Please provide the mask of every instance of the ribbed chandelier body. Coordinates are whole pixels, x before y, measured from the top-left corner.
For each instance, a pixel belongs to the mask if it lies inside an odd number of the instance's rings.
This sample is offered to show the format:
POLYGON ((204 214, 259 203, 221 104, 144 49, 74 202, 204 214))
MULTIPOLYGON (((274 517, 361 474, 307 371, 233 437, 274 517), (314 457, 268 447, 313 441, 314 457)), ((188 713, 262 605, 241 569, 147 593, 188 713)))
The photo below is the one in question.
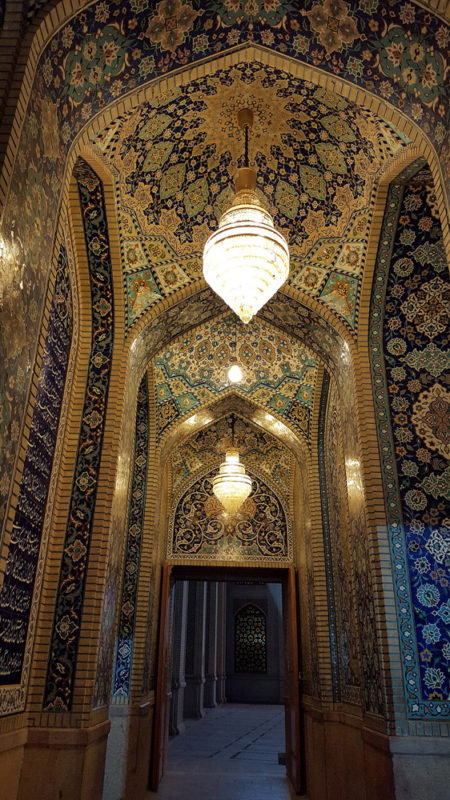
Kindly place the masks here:
POLYGON ((212 480, 214 494, 227 512, 231 515, 236 514, 239 509, 250 494, 252 485, 251 477, 246 474, 244 465, 240 463, 238 449, 232 448, 226 452, 225 461, 221 465, 218 473, 212 480))
POLYGON ((236 181, 237 191, 232 206, 220 217, 218 230, 211 234, 205 245, 203 259, 203 271, 206 282, 246 324, 275 293, 286 280, 289 274, 289 250, 285 239, 274 227, 272 217, 262 206, 255 191, 256 183, 256 173, 251 168, 242 168, 236 181))

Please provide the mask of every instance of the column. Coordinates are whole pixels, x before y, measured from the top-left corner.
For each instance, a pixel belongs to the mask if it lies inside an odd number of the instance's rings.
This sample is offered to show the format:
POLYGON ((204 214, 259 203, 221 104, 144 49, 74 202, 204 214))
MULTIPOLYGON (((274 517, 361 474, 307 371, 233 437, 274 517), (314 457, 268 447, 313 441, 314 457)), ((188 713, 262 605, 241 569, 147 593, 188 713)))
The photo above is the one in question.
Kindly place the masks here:
POLYGON ((224 581, 218 584, 218 603, 217 626, 217 665, 216 700, 217 704, 222 704, 226 703, 226 611, 227 585, 224 581))
POLYGON ((205 675, 204 706, 208 708, 212 708, 216 706, 217 662, 217 651, 218 633, 217 629, 218 615, 218 582, 209 582, 207 585, 207 611, 206 634, 205 675))
POLYGON ((188 604, 188 581, 176 581, 174 589, 174 598, 172 632, 172 664, 171 699, 169 723, 169 732, 171 736, 182 733, 184 729, 183 718, 184 694, 186 685, 185 678, 186 639, 188 604))
POLYGON ((189 588, 186 645, 185 675, 186 683, 184 694, 184 716, 190 718, 201 718, 204 714, 205 657, 206 612, 207 584, 203 581, 190 581, 189 588))

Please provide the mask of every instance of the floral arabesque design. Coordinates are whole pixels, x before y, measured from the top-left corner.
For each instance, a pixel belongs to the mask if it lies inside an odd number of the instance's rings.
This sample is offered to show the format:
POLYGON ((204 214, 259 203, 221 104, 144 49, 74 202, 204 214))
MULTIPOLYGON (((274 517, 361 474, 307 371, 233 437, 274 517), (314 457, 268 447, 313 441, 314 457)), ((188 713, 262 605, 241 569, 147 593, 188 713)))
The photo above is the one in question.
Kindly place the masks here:
POLYGON ((196 11, 189 2, 181 2, 181 0, 162 0, 157 5, 157 10, 155 15, 149 22, 146 32, 151 41, 159 44, 162 50, 167 50, 175 53, 177 47, 183 43, 187 34, 192 28, 197 17, 203 14, 202 10, 196 11))
POLYGON ((328 54, 341 49, 343 45, 352 44, 360 35, 354 19, 349 14, 349 4, 339 0, 323 0, 323 3, 316 3, 310 11, 304 12, 310 22, 312 29, 319 34, 319 42, 326 50, 328 54))
POLYGON ((445 458, 450 458, 450 393, 443 385, 436 383, 430 389, 420 393, 412 407, 411 419, 417 435, 421 437, 429 449, 437 451, 445 458))
POLYGON ((441 55, 430 43, 423 34, 412 37, 405 37, 404 28, 393 26, 379 42, 380 60, 384 74, 401 83, 420 100, 426 103, 430 103, 436 100, 440 94, 440 87, 444 79, 445 65, 441 55))
POLYGON ((74 170, 78 185, 89 264, 89 272, 92 306, 92 336, 87 378, 87 384, 71 495, 51 641, 43 706, 48 711, 69 710, 71 706, 81 624, 88 559, 102 449, 109 385, 114 334, 114 321, 112 275, 103 186, 97 175, 85 161, 78 159, 74 170))
POLYGON ((48 495, 51 478, 72 336, 73 321, 72 296, 66 250, 61 247, 50 311, 41 369, 37 382, 37 392, 15 515, 13 533, 6 561, 4 581, 0 593, 0 671, 2 684, 9 686, 21 683, 30 616, 48 495))
POLYGON ((149 436, 148 378, 146 373, 142 380, 138 391, 135 434, 134 464, 128 516, 127 533, 117 636, 111 694, 113 698, 128 697, 131 689, 131 673, 136 615, 136 605, 140 566, 148 468, 149 436))
POLYGON ((420 182, 404 179, 390 189, 375 278, 371 310, 371 354, 375 401, 396 594, 408 715, 413 718, 434 718, 448 716, 450 632, 447 612, 450 578, 446 556, 449 545, 450 519, 448 515, 448 393, 444 386, 448 378, 448 361, 436 354, 449 352, 448 326, 442 324, 442 305, 448 290, 448 277, 442 269, 441 258, 434 258, 433 253, 442 253, 442 234, 431 188, 431 178, 423 174, 420 182), (382 330, 378 306, 384 287, 387 292, 382 330), (427 359, 424 353, 430 353, 431 338, 435 357, 427 359), (386 425, 386 406, 392 422, 386 425))
POLYGON ((217 468, 192 484, 177 501, 169 525, 168 558, 186 558, 198 560, 213 560, 225 557, 230 544, 229 557, 254 561, 278 561, 289 562, 292 558, 292 546, 290 530, 285 508, 273 490, 267 483, 254 474, 252 476, 252 490, 251 494, 236 517, 229 519, 213 494, 211 481, 217 468))
POLYGON ((287 14, 293 10, 294 3, 283 0, 219 0, 219 2, 213 2, 212 6, 216 11, 225 25, 231 26, 245 22, 251 25, 256 22, 268 25, 270 27, 279 25, 287 14))
MULTIPOLYGON (((116 26, 110 25, 94 34, 88 34, 84 39, 80 48, 69 52, 64 65, 64 86, 63 97, 68 97, 75 104, 80 104, 90 96, 94 96, 101 90, 105 80, 109 81, 115 76, 122 72, 126 62, 126 52, 129 44, 125 36, 116 26)), ((47 62, 43 72, 45 82, 48 86, 53 75, 47 62)))

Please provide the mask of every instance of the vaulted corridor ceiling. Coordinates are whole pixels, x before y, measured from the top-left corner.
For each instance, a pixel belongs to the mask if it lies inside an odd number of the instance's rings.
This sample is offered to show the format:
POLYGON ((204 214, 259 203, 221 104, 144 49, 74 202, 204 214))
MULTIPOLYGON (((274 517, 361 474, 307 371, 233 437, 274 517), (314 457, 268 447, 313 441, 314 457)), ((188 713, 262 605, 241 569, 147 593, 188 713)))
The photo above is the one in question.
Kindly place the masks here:
POLYGON ((106 760, 106 800, 144 797, 152 741, 160 754, 164 731, 159 724, 165 657, 161 632, 170 616, 170 570, 186 567, 273 570, 289 574, 291 618, 300 620, 299 669, 290 664, 299 698, 293 712, 303 715, 304 763, 310 800, 419 800, 449 784, 445 777, 449 708, 448 429, 449 219, 448 4, 443 0, 403 2, 372 0, 160 0, 41 2, 0 1, 0 293, 0 771, 13 800, 57 792, 67 800, 101 797, 106 760), (254 112, 249 161, 257 170, 257 195, 289 243, 290 279, 246 327, 206 285, 202 273, 202 248, 233 196, 233 176, 244 161, 244 144, 236 114, 244 105, 254 112), (252 482, 252 493, 235 519, 228 518, 212 491, 212 480, 230 443, 233 418, 239 452, 252 482), (231 384, 226 371, 237 361, 244 371, 242 382, 231 384))

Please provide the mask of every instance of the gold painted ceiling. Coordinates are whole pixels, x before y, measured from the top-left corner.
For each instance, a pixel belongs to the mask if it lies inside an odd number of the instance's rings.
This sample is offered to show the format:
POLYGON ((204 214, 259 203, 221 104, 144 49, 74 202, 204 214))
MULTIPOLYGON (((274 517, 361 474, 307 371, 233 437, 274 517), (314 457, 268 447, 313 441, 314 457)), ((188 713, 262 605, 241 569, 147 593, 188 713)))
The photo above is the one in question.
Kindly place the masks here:
POLYGON ((387 160, 402 147, 403 142, 387 123, 336 95, 273 68, 254 63, 232 67, 187 84, 118 118, 95 139, 95 146, 115 173, 127 322, 129 327, 148 308, 201 276, 203 245, 232 198, 232 178, 243 157, 242 133, 237 126, 236 111, 245 105, 255 110, 255 121, 250 140, 250 161, 257 167, 259 197, 274 216, 276 226, 288 239, 291 257, 290 284, 321 300, 343 318, 352 329, 356 327, 359 280, 363 266, 371 214, 371 201, 376 182, 387 160))

